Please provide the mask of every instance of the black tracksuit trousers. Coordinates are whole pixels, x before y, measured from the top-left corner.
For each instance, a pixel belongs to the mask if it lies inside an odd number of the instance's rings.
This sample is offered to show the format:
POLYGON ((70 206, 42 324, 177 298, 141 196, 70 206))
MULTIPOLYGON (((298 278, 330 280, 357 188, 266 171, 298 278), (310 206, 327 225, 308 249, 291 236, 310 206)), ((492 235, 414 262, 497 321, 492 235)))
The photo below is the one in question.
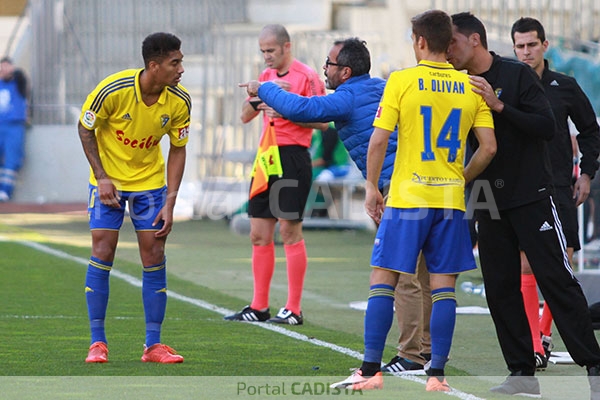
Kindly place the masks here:
POLYGON ((531 376, 536 371, 532 340, 521 292, 521 271, 519 250, 525 251, 543 296, 552 311, 555 324, 573 360, 581 366, 592 366, 600 364, 600 348, 594 334, 588 304, 578 281, 573 274, 566 252, 566 243, 552 197, 507 210, 499 211, 500 218, 492 218, 493 213, 486 211, 477 211, 479 252, 487 300, 504 358, 511 373, 518 371, 531 376))

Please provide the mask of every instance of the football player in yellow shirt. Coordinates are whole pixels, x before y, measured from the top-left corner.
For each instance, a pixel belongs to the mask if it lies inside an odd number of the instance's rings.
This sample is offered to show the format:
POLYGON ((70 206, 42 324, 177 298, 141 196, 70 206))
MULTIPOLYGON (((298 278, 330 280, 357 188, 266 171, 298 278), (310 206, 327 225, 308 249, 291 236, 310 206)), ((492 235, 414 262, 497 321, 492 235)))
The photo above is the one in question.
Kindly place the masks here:
POLYGON ((411 19, 413 47, 418 64, 414 67, 394 72, 390 75, 374 123, 375 128, 370 140, 367 159, 366 211, 379 225, 374 244, 371 261, 372 269, 364 335, 365 349, 362 366, 346 380, 336 383, 331 387, 361 390, 382 388, 381 361, 387 335, 393 320, 394 290, 400 274, 414 274, 418 255, 422 250, 430 276, 432 308, 430 327, 432 354, 426 387, 426 391, 451 391, 443 374, 451 345, 455 323, 456 307, 455 286, 458 273, 476 268, 465 211, 465 183, 475 178, 492 161, 496 147, 491 111, 481 96, 473 92, 468 76, 455 70, 446 61, 446 51, 452 38, 452 21, 444 11, 430 10, 411 19), (389 137, 398 126, 397 151, 388 199, 384 210, 384 199, 377 186, 389 137), (464 168, 466 140, 471 128, 480 145, 464 168))
POLYGON ((184 70, 182 63, 181 41, 173 34, 158 32, 145 37, 142 46, 144 69, 130 69, 118 72, 102 80, 88 96, 82 108, 78 129, 83 148, 90 165, 88 211, 92 240, 92 251, 86 277, 85 288, 91 332, 91 344, 86 362, 108 362, 108 351, 104 325, 109 294, 109 278, 127 203, 130 216, 136 230, 143 269, 143 284, 142 293, 146 325, 146 337, 142 362, 181 363, 184 359, 168 346, 160 342, 161 326, 164 319, 167 301, 165 243, 173 223, 173 210, 184 170, 190 120, 191 99, 185 88, 179 84, 184 70), (170 141, 165 180, 165 165, 160 146, 161 137, 168 135, 170 141))

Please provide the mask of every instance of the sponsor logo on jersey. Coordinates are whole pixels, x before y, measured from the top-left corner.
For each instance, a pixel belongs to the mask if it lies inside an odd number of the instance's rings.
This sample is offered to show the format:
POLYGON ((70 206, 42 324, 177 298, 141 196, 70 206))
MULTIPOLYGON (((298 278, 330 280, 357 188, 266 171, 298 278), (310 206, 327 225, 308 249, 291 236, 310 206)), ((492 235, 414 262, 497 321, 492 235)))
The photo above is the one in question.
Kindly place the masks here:
POLYGON ((128 120, 131 121, 132 119, 129 113, 124 114, 121 118, 124 120, 128 120))
POLYGON ((540 228, 539 231, 541 232, 551 230, 553 229, 551 225, 546 221, 544 221, 544 222, 540 228))
POLYGON ((164 128, 169 121, 170 119, 169 115, 163 114, 161 117, 161 128, 164 128))
POLYGON ((431 176, 421 175, 413 171, 412 176, 412 182, 423 185, 430 186, 460 186, 463 184, 463 180, 459 178, 444 177, 438 176, 431 176))
POLYGON ((189 126, 185 126, 185 127, 179 129, 179 140, 185 139, 189 134, 189 126))
POLYGON ((156 139, 151 135, 146 138, 140 139, 142 140, 128 138, 124 131, 120 130, 116 130, 116 139, 124 145, 131 148, 143 150, 144 149, 150 149, 154 147, 159 145, 161 139, 156 139))
POLYGON ((82 120, 82 124, 86 127, 90 129, 92 129, 94 125, 96 117, 95 113, 90 110, 87 110, 84 114, 82 120))
POLYGON ((559 83, 555 80, 553 80, 550 84, 550 86, 559 86, 559 83))
POLYGON ((379 119, 381 117, 382 107, 383 106, 379 106, 376 113, 376 119, 379 119))

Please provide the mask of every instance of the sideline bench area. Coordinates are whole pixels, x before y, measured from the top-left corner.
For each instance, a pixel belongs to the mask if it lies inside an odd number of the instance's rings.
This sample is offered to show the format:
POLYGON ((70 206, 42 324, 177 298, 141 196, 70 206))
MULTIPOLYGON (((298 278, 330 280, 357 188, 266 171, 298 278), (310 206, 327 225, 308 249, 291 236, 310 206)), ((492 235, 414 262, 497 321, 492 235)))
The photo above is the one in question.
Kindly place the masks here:
MULTIPOLYGON (((315 181, 308 202, 313 206, 306 211, 302 226, 306 229, 340 229, 375 230, 375 224, 366 214, 364 210, 365 188, 365 182, 363 178, 354 176, 346 178, 336 179, 326 182, 315 181), (327 211, 327 216, 310 216, 313 210, 327 211), (323 201, 314 201, 319 193, 323 196, 323 201)), ((250 229, 250 222, 246 213, 240 213, 232 216, 230 227, 235 232, 239 234, 248 234, 250 229)))
POLYGON ((307 210, 306 216, 304 220, 304 227, 308 229, 312 228, 321 229, 366 229, 375 230, 374 222, 367 216, 364 210, 365 190, 365 182, 361 175, 353 175, 343 178, 337 178, 333 180, 324 182, 317 181, 313 182, 313 189, 310 196, 315 196, 320 192, 324 199, 324 203, 314 203, 312 209, 322 209, 327 211, 327 217, 309 217, 311 210, 307 210))

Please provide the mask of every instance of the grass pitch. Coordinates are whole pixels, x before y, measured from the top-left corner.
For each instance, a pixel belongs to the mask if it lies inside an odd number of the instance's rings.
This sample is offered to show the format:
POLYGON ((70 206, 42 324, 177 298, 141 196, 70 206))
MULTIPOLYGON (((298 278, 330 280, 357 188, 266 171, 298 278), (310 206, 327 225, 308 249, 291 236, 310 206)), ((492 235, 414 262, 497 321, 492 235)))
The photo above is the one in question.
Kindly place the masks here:
MULTIPOLYGON (((140 288, 135 284, 141 275, 137 245, 130 223, 126 222, 122 231, 111 283, 111 292, 106 325, 109 344, 109 363, 88 365, 84 361, 89 343, 89 332, 83 287, 90 244, 87 222, 82 215, 3 215, 0 232, 5 241, 0 243, 0 287, 1 299, 0 322, 1 398, 134 398, 257 398, 366 396, 370 398, 449 398, 442 394, 424 393, 423 378, 407 379, 386 376, 385 391, 358 393, 332 392, 327 385, 347 376, 351 367, 359 367, 362 349, 363 312, 348 307, 351 302, 364 301, 368 292, 369 260, 373 233, 362 231, 305 231, 309 262, 303 306, 306 325, 286 328, 282 332, 244 323, 226 322, 222 318, 225 312, 238 310, 250 301, 252 293, 249 239, 231 232, 224 221, 178 221, 167 245, 170 296, 162 339, 186 358, 179 366, 140 363, 144 338, 144 322, 140 288)), ((450 362, 447 367, 448 380, 459 398, 492 398, 489 387, 501 382, 507 374, 489 315, 458 315, 450 362)), ((585 398, 589 395, 583 369, 573 365, 550 365, 547 371, 539 373, 544 398, 585 398)), ((272 287, 272 312, 284 305, 287 290, 283 249, 278 245, 276 270, 272 287)), ((459 306, 485 306, 485 298, 457 291, 459 306)), ((398 329, 394 326, 388 338, 384 362, 394 355, 398 329)), ((459 281, 481 282, 479 271, 461 275, 459 281)), ((565 351, 556 333, 557 351, 565 351)))

